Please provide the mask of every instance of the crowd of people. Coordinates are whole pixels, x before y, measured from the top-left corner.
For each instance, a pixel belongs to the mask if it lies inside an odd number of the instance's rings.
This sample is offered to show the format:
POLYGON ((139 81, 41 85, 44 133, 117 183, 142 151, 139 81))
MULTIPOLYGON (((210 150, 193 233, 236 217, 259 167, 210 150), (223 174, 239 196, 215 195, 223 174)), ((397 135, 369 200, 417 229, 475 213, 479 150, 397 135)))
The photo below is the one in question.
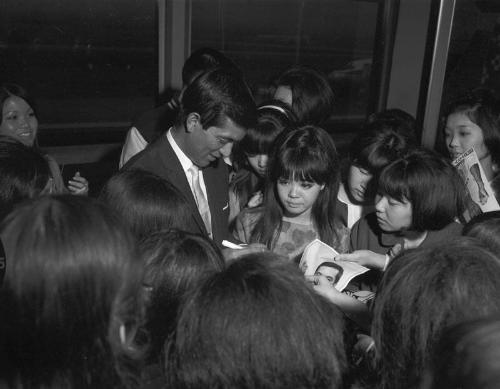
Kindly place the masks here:
POLYGON ((493 389, 500 384, 497 357, 500 353, 500 211, 482 212, 471 197, 463 178, 452 162, 473 147, 485 181, 500 195, 500 103, 493 91, 478 90, 449 104, 442 121, 442 146, 432 150, 419 146, 420 128, 412 116, 396 107, 371 114, 345 155, 337 151, 335 128, 326 127, 335 105, 335 92, 321 73, 309 67, 292 66, 272 83, 268 100, 256 103, 239 67, 220 52, 207 48, 194 51, 183 66, 183 89, 166 104, 142 115, 132 126, 125 139, 117 173, 110 178, 96 199, 88 196, 89 182, 78 173, 65 184, 56 161, 37 146, 38 123, 35 102, 23 88, 12 83, 0 86, 0 388, 256 388, 435 389, 493 389), (337 251, 335 258, 320 258, 316 271, 306 278, 299 264, 305 248, 318 239, 337 251), (342 261, 369 269, 352 279, 342 291, 335 286, 344 273, 342 261))

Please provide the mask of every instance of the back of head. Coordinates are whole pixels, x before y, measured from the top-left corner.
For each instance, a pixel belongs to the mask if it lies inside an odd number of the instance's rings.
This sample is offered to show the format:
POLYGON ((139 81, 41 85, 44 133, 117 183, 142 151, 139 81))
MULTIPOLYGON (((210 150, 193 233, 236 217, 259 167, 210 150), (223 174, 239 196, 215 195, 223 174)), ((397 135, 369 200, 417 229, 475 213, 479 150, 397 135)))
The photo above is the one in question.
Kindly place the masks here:
POLYGON ((193 51, 184 63, 182 71, 182 77, 183 85, 186 86, 192 82, 197 77, 204 72, 218 68, 227 68, 239 71, 239 69, 235 63, 221 52, 212 48, 205 47, 193 51))
POLYGON ((318 71, 308 67, 302 66, 296 66, 287 70, 278 77, 274 84, 276 87, 283 86, 290 88, 292 95, 292 110, 298 118, 298 125, 323 125, 333 113, 334 94, 330 85, 326 77, 318 71))
POLYGON ((183 124, 189 114, 194 112, 199 114, 201 125, 205 128, 213 126, 221 126, 228 117, 237 125, 244 128, 254 127, 256 120, 256 106, 249 88, 242 76, 241 73, 233 69, 223 68, 217 68, 203 73, 192 81, 186 88, 181 98, 181 107, 178 119, 178 124, 183 124))
POLYGON ((500 211, 493 211, 478 215, 472 219, 464 226, 463 235, 473 237, 479 240, 483 245, 494 253, 499 254, 500 252, 500 211))
POLYGON ((50 172, 48 163, 42 155, 34 149, 26 146, 9 137, 4 136, 0 136, 0 220, 12 209, 14 205, 25 199, 32 198, 37 196, 50 189, 50 172))
POLYGON ((412 115, 405 111, 397 108, 391 108, 372 114, 368 117, 366 126, 368 130, 378 129, 389 129, 394 131, 405 138, 408 143, 412 145, 416 145, 420 135, 417 126, 416 120, 412 115))
POLYGON ((411 388, 415 386, 434 352, 436 342, 448 326, 467 320, 500 313, 500 259, 484 248, 475 239, 462 237, 437 246, 406 251, 391 262, 379 286, 375 302, 372 326, 372 335, 375 341, 383 388, 411 388))
POLYGON ((375 177, 378 177, 382 169, 397 159, 403 157, 409 150, 411 146, 405 137, 390 128, 376 124, 369 127, 369 132, 358 135, 351 143, 349 150, 349 156, 350 164, 354 165, 368 172, 375 177))
POLYGON ((314 292, 305 282, 299 270, 291 264, 282 262, 272 254, 251 254, 230 264, 226 270, 207 279, 186 298, 181 310, 176 332, 166 347, 166 375, 172 388, 207 387, 248 389, 253 388, 340 388, 345 365, 341 316, 336 308, 314 292))
POLYGON ((129 351, 120 338, 121 326, 128 328, 138 323, 141 304, 139 294, 142 275, 140 264, 136 259, 134 241, 128 232, 103 205, 89 198, 68 195, 55 197, 43 197, 20 206, 5 219, 0 231, 6 251, 7 265, 4 283, 0 293, 1 320, 0 325, 0 379, 22 385, 29 383, 35 387, 112 387, 120 382, 118 370, 126 376, 117 360, 124 361, 129 351))
POLYGON ((423 382, 422 389, 497 389, 500 381, 500 316, 495 316, 491 318, 478 320, 461 323, 446 330, 438 343, 435 353, 423 382))
POLYGON ((156 231, 170 228, 189 229, 189 222, 191 218, 185 198, 179 190, 166 180, 152 173, 138 169, 123 170, 114 175, 104 186, 99 198, 118 214, 133 231, 136 237, 140 239, 156 231))
POLYGON ((202 236, 176 230, 164 230, 153 233, 139 243, 142 258, 145 263, 144 283, 148 289, 147 320, 146 327, 150 333, 151 357, 155 358, 159 356, 167 335, 171 332, 176 323, 177 311, 180 302, 185 293, 197 286, 205 277, 224 270, 224 261, 218 247, 210 240, 202 236))
POLYGON ((456 169, 444 158, 434 151, 421 148, 412 150, 403 157, 391 163, 381 172, 378 182, 378 194, 386 195, 398 201, 409 201, 412 206, 412 224, 409 229, 418 231, 439 230, 450 223, 463 212, 466 195, 466 188, 456 169))

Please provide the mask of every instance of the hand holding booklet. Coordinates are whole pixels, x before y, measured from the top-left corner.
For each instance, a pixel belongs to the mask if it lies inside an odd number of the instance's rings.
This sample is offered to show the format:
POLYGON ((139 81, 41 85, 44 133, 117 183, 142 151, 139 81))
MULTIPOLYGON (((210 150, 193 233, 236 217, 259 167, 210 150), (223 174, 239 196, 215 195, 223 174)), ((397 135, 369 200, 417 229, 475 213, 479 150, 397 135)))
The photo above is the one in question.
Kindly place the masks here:
POLYGON ((351 280, 355 277, 368 271, 369 269, 356 263, 347 261, 335 261, 335 257, 340 254, 330 246, 315 238, 305 249, 301 258, 299 265, 305 276, 323 275, 332 280, 332 285, 341 293, 351 280))
POLYGON ((486 212, 500 210, 500 205, 499 205, 494 192, 489 183, 476 153, 474 149, 470 148, 455 159, 452 163, 458 170, 470 194, 471 199, 475 202, 482 212, 486 212))

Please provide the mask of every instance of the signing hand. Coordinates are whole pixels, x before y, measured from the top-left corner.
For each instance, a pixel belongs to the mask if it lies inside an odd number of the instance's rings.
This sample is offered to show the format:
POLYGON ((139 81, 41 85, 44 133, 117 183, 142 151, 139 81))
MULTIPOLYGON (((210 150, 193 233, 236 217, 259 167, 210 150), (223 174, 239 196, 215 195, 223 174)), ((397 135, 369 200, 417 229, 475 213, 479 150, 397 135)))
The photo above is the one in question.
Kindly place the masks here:
POLYGON ((225 248, 221 250, 224 258, 227 263, 236 259, 244 255, 255 253, 261 253, 269 251, 266 245, 259 243, 251 243, 240 249, 225 248))

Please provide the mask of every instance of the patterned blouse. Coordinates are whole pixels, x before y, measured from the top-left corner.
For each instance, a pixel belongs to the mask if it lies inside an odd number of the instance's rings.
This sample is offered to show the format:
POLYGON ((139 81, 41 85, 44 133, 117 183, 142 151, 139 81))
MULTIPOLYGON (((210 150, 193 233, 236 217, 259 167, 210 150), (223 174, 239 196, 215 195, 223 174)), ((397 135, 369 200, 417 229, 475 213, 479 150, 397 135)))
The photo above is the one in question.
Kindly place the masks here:
MULTIPOLYGON (((319 236, 312 223, 306 224, 295 223, 293 219, 283 218, 281 231, 275 245, 273 252, 289 258, 293 260, 300 256, 307 245, 319 236)), ((253 230, 262 215, 262 210, 244 210, 237 217, 233 233, 234 237, 243 243, 250 243, 253 230)), ((349 229, 345 227, 341 226, 337 231, 339 243, 335 248, 340 253, 348 252, 349 246, 349 229)))

